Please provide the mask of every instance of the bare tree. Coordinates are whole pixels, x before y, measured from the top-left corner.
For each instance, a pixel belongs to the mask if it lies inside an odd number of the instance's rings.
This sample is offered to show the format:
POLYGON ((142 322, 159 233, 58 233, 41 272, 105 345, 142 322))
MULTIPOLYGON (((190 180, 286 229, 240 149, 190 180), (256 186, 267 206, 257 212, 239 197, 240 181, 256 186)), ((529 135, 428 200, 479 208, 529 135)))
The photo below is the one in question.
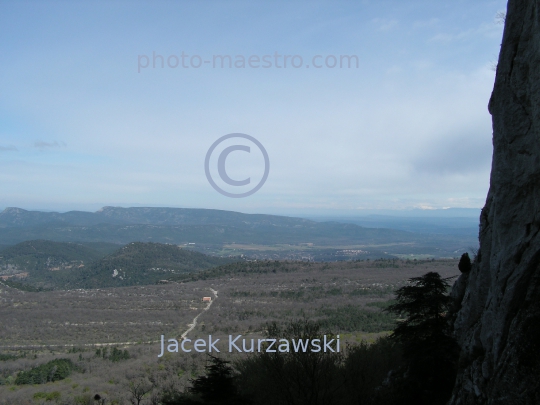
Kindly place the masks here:
POLYGON ((129 381, 128 385, 128 389, 131 396, 130 401, 132 405, 141 405, 142 402, 145 396, 150 393, 154 389, 154 385, 145 378, 140 376, 139 378, 129 381))

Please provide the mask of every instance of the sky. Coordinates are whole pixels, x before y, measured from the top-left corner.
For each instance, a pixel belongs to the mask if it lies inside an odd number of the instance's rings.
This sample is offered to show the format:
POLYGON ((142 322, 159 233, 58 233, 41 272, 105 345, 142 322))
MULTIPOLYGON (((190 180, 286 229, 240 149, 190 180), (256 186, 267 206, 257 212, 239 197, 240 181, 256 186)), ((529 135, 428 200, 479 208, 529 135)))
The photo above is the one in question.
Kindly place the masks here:
POLYGON ((506 1, 407 1, 397 0, 359 1, 28 1, 0 0, 0 209, 7 207, 61 211, 76 210, 94 211, 103 206, 159 206, 222 209, 244 212, 295 215, 353 215, 372 210, 482 208, 489 186, 492 146, 491 116, 486 108, 492 91, 503 26, 497 14, 506 10, 506 1), (218 139, 229 134, 245 134, 255 139, 265 149, 269 161, 251 139, 232 137, 218 144, 209 157, 207 171, 219 189, 233 195, 246 194, 260 183, 267 168, 267 180, 252 194, 238 199, 219 193, 210 183, 204 167, 208 151, 218 139), (225 176, 234 181, 250 181, 243 185, 226 184, 225 176), (220 155, 227 177, 218 171, 220 155))

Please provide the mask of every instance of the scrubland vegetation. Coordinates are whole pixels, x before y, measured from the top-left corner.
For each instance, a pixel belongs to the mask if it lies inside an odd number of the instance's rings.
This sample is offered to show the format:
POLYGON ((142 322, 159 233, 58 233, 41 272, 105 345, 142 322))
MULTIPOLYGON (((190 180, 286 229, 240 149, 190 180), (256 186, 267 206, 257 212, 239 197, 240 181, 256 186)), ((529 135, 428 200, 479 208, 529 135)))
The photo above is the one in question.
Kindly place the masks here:
POLYGON ((0 285, 0 354, 0 404, 159 404, 218 403, 291 404, 373 404, 396 403, 392 392, 382 389, 401 378, 399 372, 407 359, 401 355, 404 344, 386 337, 396 328, 397 314, 382 310, 395 303, 394 291, 406 285, 408 279, 433 271, 447 278, 458 273, 456 260, 415 261, 380 260, 324 263, 263 261, 228 265, 199 273, 197 277, 179 277, 164 284, 104 289, 30 292, 0 285), (158 359, 160 335, 177 339, 206 305, 202 300, 202 296, 212 296, 212 288, 219 296, 200 317, 189 338, 213 336, 225 339, 228 334, 241 334, 247 337, 277 335, 290 336, 298 332, 315 335, 322 333, 341 334, 343 352, 316 356, 312 354, 280 354, 273 357, 265 354, 219 353, 229 373, 223 384, 232 384, 230 402, 216 402, 189 390, 199 378, 208 378, 216 361, 202 353, 167 353, 158 359), (16 379, 59 359, 65 359, 72 364, 69 375, 40 384, 17 384, 16 379))

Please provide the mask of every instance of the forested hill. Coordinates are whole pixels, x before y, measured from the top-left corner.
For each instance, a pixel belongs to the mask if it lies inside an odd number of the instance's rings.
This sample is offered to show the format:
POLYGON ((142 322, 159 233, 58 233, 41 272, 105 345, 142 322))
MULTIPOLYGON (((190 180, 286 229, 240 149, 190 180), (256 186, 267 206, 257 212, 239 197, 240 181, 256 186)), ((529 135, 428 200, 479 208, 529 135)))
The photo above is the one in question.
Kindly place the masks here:
POLYGON ((59 270, 68 267, 83 265, 99 259, 103 255, 97 250, 80 244, 72 243, 66 243, 43 240, 32 240, 20 243, 14 246, 8 247, 0 251, 0 268, 5 268, 9 267, 21 271, 25 271, 36 272, 48 270, 59 270))
POLYGON ((0 244, 8 245, 34 239, 44 239, 69 242, 104 242, 124 244, 134 241, 180 244, 194 242, 198 244, 252 243, 258 244, 295 243, 309 242, 321 245, 383 243, 411 243, 424 237, 407 232, 388 229, 365 228, 357 225, 334 222, 317 222, 300 218, 257 214, 246 214, 229 211, 202 209, 162 208, 129 208, 106 207, 94 213, 75 211, 64 213, 29 211, 18 208, 6 208, 0 215, 0 244))
POLYGON ((0 228, 29 227, 55 225, 91 226, 99 224, 130 224, 175 226, 182 225, 236 225, 240 223, 255 225, 291 226, 314 222, 305 219, 282 216, 259 214, 247 214, 231 211, 207 209, 153 207, 133 207, 129 208, 115 207, 105 207, 95 212, 73 211, 63 213, 51 212, 30 211, 19 208, 9 207, 0 213, 0 228))
POLYGON ((79 277, 73 281, 76 285, 86 288, 94 288, 116 286, 122 286, 155 283, 172 275, 186 273, 210 268, 234 262, 239 259, 214 257, 172 245, 152 243, 133 242, 123 247, 112 254, 101 259, 89 265, 84 272, 80 272, 79 277))
POLYGON ((122 247, 107 255, 104 252, 105 248, 103 244, 97 246, 100 250, 79 244, 37 240, 24 242, 0 251, 0 275, 4 280, 3 282, 18 287, 33 287, 50 289, 97 288, 125 286, 143 284, 152 284, 175 275, 202 270, 233 262, 240 259, 214 257, 168 244, 134 242, 122 247))

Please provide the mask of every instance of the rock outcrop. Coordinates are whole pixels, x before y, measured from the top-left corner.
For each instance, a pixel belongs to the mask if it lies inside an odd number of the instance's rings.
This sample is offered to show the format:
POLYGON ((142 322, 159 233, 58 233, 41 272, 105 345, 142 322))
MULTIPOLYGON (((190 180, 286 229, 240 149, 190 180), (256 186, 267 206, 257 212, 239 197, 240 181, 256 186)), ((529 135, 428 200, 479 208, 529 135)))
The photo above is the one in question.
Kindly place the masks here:
POLYGON ((540 0, 509 0, 505 26, 493 93, 489 105, 493 123, 493 156, 490 189, 480 219, 480 250, 469 273, 463 273, 455 284, 452 294, 456 298, 457 306, 454 323, 454 333, 462 349, 457 380, 450 404, 529 405, 540 404, 540 0))

